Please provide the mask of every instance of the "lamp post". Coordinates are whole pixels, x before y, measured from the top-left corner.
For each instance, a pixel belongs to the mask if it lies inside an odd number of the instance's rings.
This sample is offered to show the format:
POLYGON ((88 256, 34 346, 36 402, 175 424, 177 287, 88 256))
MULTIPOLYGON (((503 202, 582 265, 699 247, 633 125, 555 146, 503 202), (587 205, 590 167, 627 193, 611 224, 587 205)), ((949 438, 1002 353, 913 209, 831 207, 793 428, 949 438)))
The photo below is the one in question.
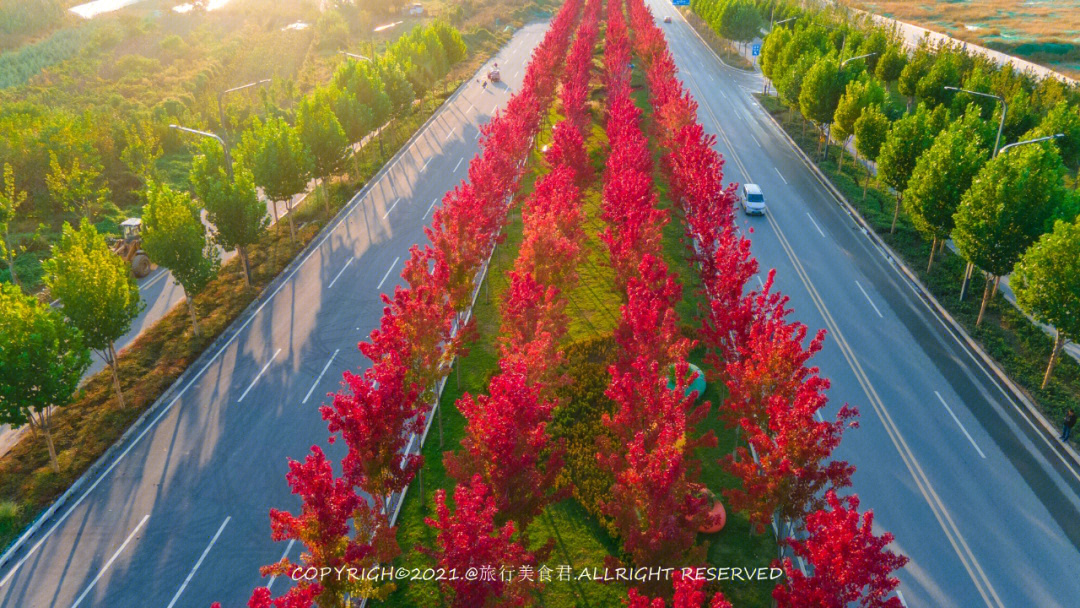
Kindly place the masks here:
POLYGON ((362 61, 371 61, 371 59, 365 56, 360 54, 356 54, 345 51, 339 51, 340 54, 344 55, 349 58, 362 61))
POLYGON ((223 149, 227 176, 231 184, 234 180, 232 162, 230 151, 227 142, 221 137, 216 134, 210 132, 189 128, 174 124, 170 124, 169 128, 194 134, 204 137, 211 138, 220 143, 223 149))
POLYGON ((852 61, 860 59, 867 58, 871 56, 877 55, 877 52, 871 52, 844 60, 840 65, 841 68, 848 63, 852 61))
POLYGON ((263 79, 247 84, 235 87, 219 92, 217 98, 219 109, 219 117, 222 130, 226 138, 228 135, 228 126, 226 122, 226 117, 224 112, 223 99, 227 94, 261 85, 270 83, 271 79, 263 79))

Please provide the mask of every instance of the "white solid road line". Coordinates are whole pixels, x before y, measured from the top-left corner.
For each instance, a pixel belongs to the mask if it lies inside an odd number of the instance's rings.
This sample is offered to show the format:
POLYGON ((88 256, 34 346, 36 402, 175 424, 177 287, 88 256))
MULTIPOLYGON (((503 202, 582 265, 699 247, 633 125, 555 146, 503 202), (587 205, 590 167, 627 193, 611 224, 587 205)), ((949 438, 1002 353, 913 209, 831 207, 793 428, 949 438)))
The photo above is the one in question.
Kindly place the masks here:
POLYGON ((808 211, 806 214, 814 226, 822 237, 826 236, 825 235, 821 228, 819 226, 808 211))
POLYGON ((232 516, 227 516, 220 526, 215 534, 179 588, 166 608, 173 608, 180 596, 192 579, 197 570, 211 549, 218 539, 227 524, 230 520, 232 516))
POLYGON ((91 581, 84 591, 78 597, 72 605, 72 608, 76 608, 93 588, 119 555, 145 523, 150 515, 146 514, 121 545, 105 564, 95 577, 91 581))
POLYGON ((377 286, 377 289, 381 289, 383 285, 389 276, 391 272, 400 260, 400 256, 398 256, 390 266, 377 286))
POLYGON ((939 400, 960 428, 969 441, 982 458, 985 459, 985 455, 960 421, 940 394, 939 392, 935 390, 935 394, 939 400))
POLYGON ((873 301, 865 290, 861 285, 861 283, 857 280, 855 280, 857 286, 879 317, 879 318, 883 318, 883 316, 879 309, 876 306, 873 301))
MULTIPOLYGON (((288 544, 286 548, 278 562, 280 562, 286 558, 289 554, 295 542, 295 539, 291 539, 288 544)), ((266 586, 267 590, 271 589, 271 588, 277 577, 277 575, 273 575, 269 580, 266 586)))
POLYGON ((316 379, 302 401, 302 404, 306 404, 313 392, 319 384, 324 375, 338 353, 340 349, 336 349, 333 353, 316 379))
POLYGON ((786 184, 788 184, 787 180, 784 177, 780 172, 778 168, 774 166, 774 169, 784 182, 786 184))
POLYGON ((327 289, 332 288, 333 286, 343 273, 354 260, 354 256, 351 256, 335 276, 332 281, 328 284, 327 289))
POLYGON ((261 376, 274 361, 282 348, 278 348, 270 359, 266 363, 244 391, 238 400, 238 403, 242 402, 245 397, 257 382, 261 376))
POLYGON ((401 200, 400 196, 387 210, 384 214, 382 219, 386 219, 389 214, 396 206, 401 200))
POLYGON ((461 157, 455 166, 453 173, 456 173, 460 167, 465 157, 461 157))
POLYGON ((440 200, 437 196, 431 204, 425 213, 422 219, 426 219, 427 217, 431 212, 436 203, 440 200))

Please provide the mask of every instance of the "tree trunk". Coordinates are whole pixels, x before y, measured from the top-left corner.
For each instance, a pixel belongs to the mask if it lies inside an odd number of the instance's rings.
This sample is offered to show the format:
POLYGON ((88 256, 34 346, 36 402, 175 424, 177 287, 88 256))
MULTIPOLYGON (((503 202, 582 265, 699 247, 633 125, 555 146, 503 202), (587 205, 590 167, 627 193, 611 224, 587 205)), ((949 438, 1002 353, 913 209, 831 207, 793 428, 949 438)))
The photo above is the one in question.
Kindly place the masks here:
POLYGON ((1065 340, 1064 336, 1060 330, 1056 330, 1056 333, 1054 345, 1040 388, 1042 389, 1046 389, 1051 378, 1055 364, 1064 345, 1065 340))
POLYGON ((185 299, 193 329, 193 332, 196 337, 201 337, 201 330, 198 321, 197 314, 192 297, 185 291, 185 299))
POLYGON ((998 276, 997 278, 996 276, 993 284, 993 288, 991 296, 991 298, 995 297, 997 294, 999 285, 1002 277, 998 276))
POLYGON ((892 224, 890 230, 890 234, 894 233, 898 218, 898 216, 902 198, 902 194, 898 193, 896 197, 896 201, 894 209, 894 214, 892 220, 892 224))
POLYGON ((279 221, 278 208, 278 201, 274 200, 273 202, 272 200, 272 206, 274 218, 274 222, 275 224, 279 221))
POLYGON ((989 277, 987 277, 985 284, 983 297, 980 305, 980 309, 976 323, 976 327, 980 326, 983 319, 986 308, 991 297, 991 292, 993 280, 989 277))
POLYGON ((863 188, 862 199, 865 200, 867 192, 868 185, 871 175, 868 169, 866 177, 864 181, 863 188))
POLYGON ((934 258, 937 247, 938 240, 935 235, 933 238, 927 269, 928 275, 931 271, 934 258))
POLYGON ((295 228, 293 220, 291 203, 292 199, 286 200, 287 211, 286 216, 289 227, 290 233, 290 241, 294 246, 296 242, 296 235, 295 228))
POLYGON ((250 287, 252 283, 251 278, 250 264, 247 252, 245 247, 237 247, 237 251, 242 263, 246 285, 250 287))
POLYGON ((107 346, 107 360, 112 372, 114 388, 121 408, 125 407, 125 404, 119 377, 118 360, 114 344, 111 340, 107 346))
POLYGON ((44 411, 38 412, 36 421, 32 410, 29 417, 30 428, 36 434, 39 430, 44 434, 46 441, 49 458, 51 467, 54 473, 60 473, 54 440, 51 431, 51 412, 47 407, 44 411))
POLYGON ((324 178, 320 178, 319 184, 317 186, 320 190, 323 198, 324 204, 328 222, 331 217, 329 194, 326 187, 326 181, 324 178))
POLYGON ((14 264, 14 255, 9 240, 9 234, 4 234, 4 243, 7 255, 7 262, 11 279, 14 284, 21 289, 22 287, 17 276, 14 264))
POLYGON ((838 173, 842 174, 842 170, 845 153, 846 147, 845 142, 840 142, 838 164, 838 173))

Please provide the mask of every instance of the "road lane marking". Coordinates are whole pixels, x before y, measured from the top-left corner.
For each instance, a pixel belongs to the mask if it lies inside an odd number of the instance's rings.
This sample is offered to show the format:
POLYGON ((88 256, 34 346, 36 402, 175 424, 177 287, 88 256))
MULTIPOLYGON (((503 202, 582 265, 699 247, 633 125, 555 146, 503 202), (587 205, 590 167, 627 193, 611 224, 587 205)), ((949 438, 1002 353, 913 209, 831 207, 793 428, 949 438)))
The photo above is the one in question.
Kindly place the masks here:
POLYGON ((520 70, 516 70, 513 78, 516 79, 517 79, 518 75, 520 74, 520 70))
POLYGON ((727 95, 726 94, 723 90, 722 88, 719 90, 724 99, 728 99, 727 95))
POLYGON ((968 432, 964 426, 943 398, 938 391, 934 390, 935 394, 939 400, 960 428, 969 441, 982 458, 985 459, 985 455, 968 432))
POLYGON ((377 286, 377 289, 381 289, 393 269, 400 260, 400 256, 398 256, 390 266, 377 286))
POLYGON ((498 105, 498 101, 496 101, 493 105, 490 114, 494 115, 497 109, 498 105))
MULTIPOLYGON (((328 239, 350 220, 357 204, 371 194, 371 187, 384 179, 389 179, 389 173, 397 167, 406 153, 432 133, 433 120, 422 133, 415 136, 408 148, 398 153, 376 173, 376 181, 369 182, 369 186, 355 193, 345 206, 353 208, 339 219, 333 229, 325 230, 317 245, 311 248, 303 259, 293 267, 289 274, 240 326, 203 366, 181 389, 142 429, 135 437, 75 501, 63 513, 44 535, 39 538, 24 556, 17 561, 0 582, 0 588, 7 584, 21 567, 52 535, 111 472, 172 409, 183 396, 205 373, 258 316, 261 312, 306 264, 315 251, 321 249, 328 239)), ((440 109, 436 117, 440 116, 446 109, 440 109)), ((456 99, 461 92, 454 94, 450 99, 456 99)), ((475 138, 481 136, 479 130, 475 138)), ((497 108, 498 102, 492 108, 497 108)))
POLYGON ((433 157, 429 157, 425 162, 423 166, 422 167, 421 172, 427 171, 426 170, 431 161, 433 157))
POLYGON ((335 350, 314 382, 302 401, 302 404, 306 404, 315 389, 319 384, 322 378, 338 353, 340 349, 335 350))
POLYGON ((774 166, 774 169, 784 182, 786 184, 788 184, 787 180, 786 180, 777 167, 774 166))
POLYGON ((231 518, 231 516, 227 516, 220 526, 215 534, 195 564, 166 608, 173 608, 180 596, 192 579, 198 569, 216 542, 231 518))
POLYGON ((475 108, 474 106, 470 101, 469 106, 469 111, 473 111, 475 108))
POLYGON ((267 369, 274 361, 282 348, 278 348, 270 359, 262 368, 242 394, 237 402, 239 403, 243 401, 243 400, 259 379, 267 369))
POLYGON ((460 167, 465 157, 461 157, 455 166, 453 173, 456 173, 460 167))
POLYGON ((425 219, 432 210, 435 205, 439 200, 439 199, 440 198, 436 197, 431 204, 427 210, 422 218, 423 219, 425 219))
POLYGON ((95 577, 91 581, 84 591, 78 597, 72 605, 72 608, 76 608, 93 588, 100 579, 148 519, 149 515, 147 513, 132 531, 121 545, 105 564, 95 577))
POLYGON ((761 290, 764 290, 765 286, 763 281, 759 275, 755 275, 755 277, 759 283, 761 290))
POLYGON ((353 261, 355 256, 351 256, 339 271, 327 287, 327 289, 332 288, 338 279, 353 261))
POLYGON ((750 134, 751 136, 757 144, 759 148, 765 148, 752 132, 750 134))
POLYGON ((900 589, 898 588, 897 587, 896 592, 897 598, 899 599, 901 603, 904 608, 908 608, 908 605, 900 589))
POLYGON ((401 200, 400 196, 390 207, 383 215, 383 219, 386 219, 389 214, 396 206, 401 200))
POLYGON ((867 300, 873 308, 880 318, 884 318, 882 314, 868 294, 862 286, 858 280, 855 280, 857 286, 867 300))
POLYGON ((456 129, 456 127, 455 127, 450 130, 450 132, 444 137, 444 141, 448 140, 453 134, 456 129))
POLYGON ((474 136, 474 140, 478 140, 478 139, 482 133, 482 131, 478 129, 476 135, 474 136))
POLYGON ((814 226, 822 237, 826 236, 825 235, 821 228, 819 226, 808 211, 806 214, 814 226))
MULTIPOLYGON (((279 563, 286 558, 289 554, 295 542, 295 539, 291 539, 281 557, 278 561, 279 563)), ((277 577, 277 575, 273 575, 269 580, 266 586, 267 590, 271 589, 271 588, 277 577)))

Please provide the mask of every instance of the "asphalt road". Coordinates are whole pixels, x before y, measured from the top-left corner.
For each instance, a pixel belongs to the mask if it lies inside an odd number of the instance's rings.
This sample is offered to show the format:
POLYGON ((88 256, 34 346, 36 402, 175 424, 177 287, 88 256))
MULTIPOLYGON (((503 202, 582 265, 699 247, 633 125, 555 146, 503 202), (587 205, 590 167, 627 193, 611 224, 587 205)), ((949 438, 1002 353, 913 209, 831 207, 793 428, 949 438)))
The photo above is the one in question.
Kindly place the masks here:
POLYGON ((902 598, 908 607, 1059 607, 1080 605, 1080 477, 1074 464, 1061 456, 1060 447, 1023 411, 946 328, 903 277, 819 183, 751 94, 762 90, 760 76, 725 67, 667 1, 648 0, 658 20, 671 15, 673 23, 662 25, 684 82, 700 105, 698 116, 708 132, 717 135, 727 181, 759 183, 767 199, 766 217, 736 216, 750 237, 764 274, 776 267, 778 288, 790 296, 795 318, 811 327, 828 329, 825 348, 813 361, 832 382, 827 416, 846 401, 861 409, 861 428, 848 431, 836 455, 858 467, 853 482, 864 508, 874 509, 876 527, 896 535, 895 548, 912 558, 900 575, 902 598))
MULTIPOLYGON (((392 292, 411 246, 426 241, 422 230, 441 196, 466 176, 468 161, 478 150, 479 129, 520 85, 530 53, 541 40, 547 24, 532 24, 519 31, 497 56, 505 82, 482 89, 479 83, 469 82, 442 107, 423 131, 320 237, 318 245, 288 272, 285 280, 164 408, 148 421, 97 479, 62 509, 0 571, 0 607, 205 607, 215 600, 226 606, 244 606, 253 587, 270 582, 259 578, 258 567, 277 561, 286 553, 296 560, 301 548, 270 541, 269 508, 298 509, 285 481, 286 458, 302 459, 312 444, 326 444, 327 430, 316 409, 327 393, 336 389, 343 370, 365 365, 355 345, 377 326, 383 310, 378 294, 392 292)), ((287 582, 275 581, 279 593, 287 582)))

